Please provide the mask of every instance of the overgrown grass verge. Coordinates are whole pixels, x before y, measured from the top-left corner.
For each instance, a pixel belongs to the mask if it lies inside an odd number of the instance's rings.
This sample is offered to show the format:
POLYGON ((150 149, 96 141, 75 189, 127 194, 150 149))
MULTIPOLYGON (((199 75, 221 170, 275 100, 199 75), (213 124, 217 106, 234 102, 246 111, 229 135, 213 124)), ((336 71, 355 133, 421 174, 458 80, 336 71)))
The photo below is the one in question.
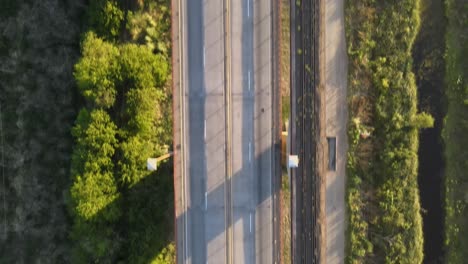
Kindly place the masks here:
POLYGON ((416 35, 419 29, 419 0, 390 1, 350 0, 346 3, 345 12, 346 34, 349 59, 348 103, 351 122, 348 129, 349 145, 347 164, 347 174, 348 178, 346 195, 348 212, 347 249, 346 263, 405 263, 412 264, 421 263, 423 259, 423 240, 417 177, 418 128, 430 126, 433 120, 425 114, 417 114, 417 92, 412 67, 411 49, 416 35))
POLYGON ((445 145, 446 166, 445 179, 445 205, 446 209, 445 230, 446 263, 465 263, 468 258, 468 210, 467 206, 468 202, 468 113, 468 63, 467 59, 468 53, 468 6, 464 0, 446 0, 446 11, 448 22, 446 41, 446 84, 447 112, 443 134, 445 145))

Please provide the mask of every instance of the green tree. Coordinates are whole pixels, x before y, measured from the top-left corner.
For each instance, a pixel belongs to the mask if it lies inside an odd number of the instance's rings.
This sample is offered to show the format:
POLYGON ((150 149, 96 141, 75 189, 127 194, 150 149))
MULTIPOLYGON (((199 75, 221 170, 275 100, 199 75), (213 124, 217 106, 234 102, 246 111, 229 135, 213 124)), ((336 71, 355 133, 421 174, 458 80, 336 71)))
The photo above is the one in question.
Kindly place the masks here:
POLYGON ((154 145, 148 140, 146 140, 139 136, 132 136, 126 141, 121 144, 120 149, 121 153, 121 157, 118 163, 121 175, 122 182, 131 187, 150 174, 150 173, 146 168, 146 162, 147 158, 155 156, 154 149, 154 145))
POLYGON ((127 94, 126 99, 126 107, 125 112, 129 120, 126 127, 133 133, 137 133, 143 135, 147 138, 153 138, 159 142, 163 133, 167 133, 166 129, 162 127, 161 120, 168 117, 163 116, 162 111, 163 111, 161 103, 166 99, 164 94, 162 91, 152 87, 147 88, 130 90, 127 94))
POLYGON ((71 167, 72 183, 69 205, 74 221, 72 236, 76 243, 74 249, 74 258, 76 262, 81 263, 102 262, 111 261, 118 250, 119 244, 118 236, 113 225, 117 222, 122 213, 118 203, 119 195, 113 172, 113 163, 112 159, 117 145, 116 134, 116 127, 112 122, 108 114, 103 110, 94 110, 90 112, 84 108, 79 113, 75 126, 71 131, 76 140, 76 144, 72 156, 72 163, 71 167))
POLYGON ((90 27, 101 37, 107 40, 116 40, 119 35, 123 19, 124 19, 124 13, 119 7, 117 1, 113 0, 91 0, 88 9, 88 18, 90 27))
POLYGON ((118 60, 119 51, 115 46, 110 43, 106 42, 99 38, 94 33, 90 32, 85 36, 82 46, 82 52, 83 56, 75 66, 74 74, 79 89, 83 96, 93 104, 98 107, 109 108, 114 104, 116 95, 115 82, 119 79, 118 60))
POLYGON ((120 47, 120 54, 119 61, 121 69, 121 75, 123 76, 122 83, 124 85, 128 88, 140 88, 159 87, 163 87, 169 75, 169 66, 167 60, 161 55, 157 54, 153 54, 151 50, 144 46, 133 44, 126 44, 120 47))
POLYGON ((412 122, 412 126, 413 126, 419 129, 430 128, 432 128, 434 125, 434 119, 430 114, 423 112, 422 113, 416 114, 413 118, 412 122))

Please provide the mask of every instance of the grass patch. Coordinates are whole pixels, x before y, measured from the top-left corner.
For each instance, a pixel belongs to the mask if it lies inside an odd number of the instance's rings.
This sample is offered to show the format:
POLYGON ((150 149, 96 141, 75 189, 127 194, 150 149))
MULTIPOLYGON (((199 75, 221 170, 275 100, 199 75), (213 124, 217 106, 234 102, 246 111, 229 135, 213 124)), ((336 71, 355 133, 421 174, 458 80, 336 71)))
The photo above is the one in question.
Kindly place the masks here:
POLYGON ((291 218, 290 213, 291 215, 290 207, 291 201, 289 185, 289 179, 287 175, 287 172, 283 171, 282 179, 281 198, 281 206, 282 210, 281 214, 282 214, 281 218, 282 238, 282 245, 281 252, 282 250, 281 259, 281 263, 291 263, 291 234, 290 230, 291 224, 291 218))
MULTIPOLYGON (((283 125, 289 118, 290 112, 290 1, 286 0, 281 0, 280 5, 280 18, 281 22, 280 35, 280 81, 281 103, 281 112, 283 125)), ((291 215, 290 208, 291 202, 289 182, 287 171, 283 169, 280 197, 281 215, 281 225, 280 229, 281 235, 281 263, 291 263, 291 215)))
POLYGON ((347 167, 348 180, 346 197, 348 210, 347 251, 346 263, 421 263, 423 259, 423 240, 417 177, 418 126, 415 121, 429 121, 422 123, 431 124, 430 119, 423 115, 417 114, 417 92, 412 67, 411 49, 416 35, 419 29, 419 0, 392 1, 346 1, 345 14, 346 32, 349 62, 348 102, 351 122, 348 129, 349 145, 347 167))
POLYGON ((468 19, 466 15, 468 11, 468 6, 464 0, 446 0, 446 11, 448 22, 446 41, 446 84, 447 112, 443 134, 445 145, 446 166, 445 179, 445 205, 446 209, 445 230, 446 263, 465 263, 468 258, 468 216, 468 177, 467 173, 468 167, 468 153, 467 149, 468 143, 468 92, 467 72, 468 64, 466 59, 468 55, 468 19))
MULTIPOLYGON (((281 10, 280 14, 281 24, 280 38, 281 36, 280 53, 280 65, 281 63, 280 72, 281 70, 280 79, 280 87, 282 96, 286 96, 289 97, 290 91, 290 4, 288 0, 281 0, 281 10)), ((283 116, 284 119, 284 113, 283 116)))

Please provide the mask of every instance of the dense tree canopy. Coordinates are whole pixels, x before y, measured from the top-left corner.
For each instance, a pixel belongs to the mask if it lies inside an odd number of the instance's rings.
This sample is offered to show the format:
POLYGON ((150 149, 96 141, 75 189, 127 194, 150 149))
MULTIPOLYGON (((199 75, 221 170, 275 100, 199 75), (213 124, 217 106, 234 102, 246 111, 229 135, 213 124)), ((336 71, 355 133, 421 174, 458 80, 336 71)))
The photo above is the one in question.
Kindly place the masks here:
POLYGON ((119 50, 112 44, 106 42, 99 38, 94 33, 90 32, 85 36, 82 46, 82 52, 83 56, 75 66, 75 70, 74 74, 77 82, 78 87, 83 96, 87 99, 94 105, 98 107, 109 108, 114 104, 117 92, 115 86, 116 80, 119 80, 119 66, 118 62, 119 50))
POLYGON ((166 82, 169 72, 168 64, 165 58, 161 55, 157 54, 153 54, 151 50, 144 46, 133 44, 126 44, 120 47, 120 53, 119 62, 121 70, 121 75, 123 79, 123 84, 129 87, 134 88, 162 87, 166 82))
MULTIPOLYGON (((131 263, 148 263, 162 256, 157 252, 168 245, 164 235, 169 231, 164 229, 166 210, 173 196, 164 197, 172 181, 168 169, 151 172, 146 169, 146 158, 162 155, 170 141, 171 136, 170 107, 170 94, 166 87, 170 72, 167 54, 159 52, 150 45, 143 45, 132 43, 120 43, 116 38, 120 30, 121 14, 115 1, 99 0, 91 4, 89 12, 92 30, 85 34, 82 45, 82 57, 75 66, 74 74, 80 91, 88 103, 77 118, 76 125, 72 132, 76 142, 72 164, 73 185, 71 189, 70 207, 74 217, 73 236, 75 242, 75 257, 78 263, 103 262, 114 262, 118 259, 131 263)), ((164 258, 171 258, 173 250, 169 246, 164 254, 164 258)), ((136 13, 145 16, 146 11, 141 10, 136 13)))
POLYGON ((124 18, 124 12, 120 8, 116 0, 92 0, 88 9, 88 17, 90 26, 94 29, 96 33, 108 40, 116 40, 119 35, 121 28, 122 22, 124 18))
POLYGON ((90 260, 96 261, 106 259, 113 254, 118 247, 118 242, 115 238, 116 234, 112 226, 118 220, 122 213, 118 203, 119 195, 114 175, 114 167, 112 159, 117 144, 116 135, 116 127, 112 122, 108 114, 103 110, 89 110, 83 109, 79 114, 75 126, 71 132, 76 139, 76 144, 73 152, 71 173, 73 180, 73 184, 71 188, 71 211, 74 218, 74 224, 72 232, 72 236, 77 242, 74 252, 76 262, 85 263, 90 260))

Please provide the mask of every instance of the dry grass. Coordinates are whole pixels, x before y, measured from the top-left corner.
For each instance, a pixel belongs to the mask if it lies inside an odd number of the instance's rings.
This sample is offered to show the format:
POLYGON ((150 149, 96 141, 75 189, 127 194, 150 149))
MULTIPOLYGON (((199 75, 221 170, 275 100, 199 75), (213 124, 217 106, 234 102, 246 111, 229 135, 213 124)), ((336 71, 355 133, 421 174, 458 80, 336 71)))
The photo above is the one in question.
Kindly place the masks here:
MULTIPOLYGON (((282 98, 281 102, 282 104, 282 120, 284 121, 289 118, 290 109, 289 105, 290 85, 290 13, 289 0, 280 0, 280 17, 281 21, 280 30, 280 89, 282 98)), ((281 219, 280 227, 281 239, 281 263, 291 263, 291 230, 290 201, 290 193, 288 176, 283 171, 282 180, 282 187, 280 193, 281 219)))
POLYGON ((281 252, 282 250, 281 259, 281 263, 291 263, 291 235, 290 231, 291 223, 291 217, 290 206, 291 200, 289 188, 289 180, 287 174, 282 174, 282 187, 280 195, 281 209, 281 224, 280 222, 281 228, 281 252))
POLYGON ((281 14, 280 12, 281 20, 281 27, 280 34, 281 32, 280 54, 280 65, 281 63, 280 69, 281 73, 280 74, 280 87, 282 96, 289 96, 290 92, 290 13, 289 0, 281 0, 281 14))

